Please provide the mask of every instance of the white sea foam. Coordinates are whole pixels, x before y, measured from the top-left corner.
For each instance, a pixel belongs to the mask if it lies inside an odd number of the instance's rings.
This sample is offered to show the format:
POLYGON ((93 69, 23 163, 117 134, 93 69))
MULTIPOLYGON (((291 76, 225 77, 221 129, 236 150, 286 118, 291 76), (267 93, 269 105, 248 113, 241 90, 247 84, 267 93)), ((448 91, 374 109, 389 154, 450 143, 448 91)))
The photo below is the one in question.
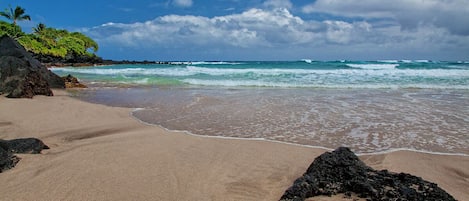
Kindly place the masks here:
POLYGON ((308 68, 240 68, 224 66, 207 67, 190 65, 186 66, 143 66, 127 67, 117 66, 114 68, 105 67, 87 68, 53 68, 52 71, 64 74, 77 74, 98 75, 98 77, 112 77, 109 82, 141 84, 144 85, 152 84, 150 80, 155 77, 159 78, 163 77, 168 79, 182 81, 188 84, 210 86, 225 86, 229 87, 242 86, 270 87, 331 88, 419 88, 442 89, 469 89, 469 69, 467 66, 454 64, 446 66, 448 68, 430 69, 422 69, 396 68, 399 64, 388 63, 374 64, 364 63, 366 64, 345 64, 351 68, 346 69, 308 68))
POLYGON ((414 62, 423 63, 428 63, 431 61, 427 60, 414 60, 414 62))
POLYGON ((210 86, 214 86, 235 87, 279 87, 288 88, 288 87, 292 88, 311 87, 307 85, 306 85, 290 83, 272 82, 257 80, 258 81, 253 80, 249 81, 250 80, 213 80, 191 79, 184 79, 183 82, 193 85, 210 86))
POLYGON ((209 62, 205 61, 200 61, 196 62, 189 62, 186 64, 191 65, 236 65, 241 64, 243 63, 237 62, 232 62, 216 61, 209 62))
POLYGON ((357 69, 342 69, 328 70, 306 69, 257 69, 253 68, 247 69, 225 68, 210 68, 191 66, 186 67, 191 73, 187 74, 198 74, 198 73, 210 75, 225 75, 242 74, 251 73, 261 75, 278 75, 287 74, 306 75, 310 74, 323 75, 343 75, 347 76, 351 75, 358 76, 383 76, 387 75, 398 76, 419 76, 430 77, 465 76, 469 76, 469 70, 465 71, 455 71, 443 69, 413 70, 415 69, 402 69, 398 70, 394 69, 400 64, 346 64, 357 69), (376 71, 378 69, 381 71, 376 71))
POLYGON ((306 74, 314 72, 318 70, 298 69, 259 69, 251 68, 247 69, 225 68, 209 68, 192 66, 188 66, 187 69, 192 72, 197 73, 201 73, 211 75, 224 75, 241 74, 252 73, 262 75, 270 75, 291 74, 306 74))
POLYGON ((281 74, 304 75, 312 74, 321 75, 352 75, 360 77, 361 76, 383 76, 387 75, 392 76, 410 76, 433 77, 454 77, 458 78, 465 77, 469 77, 469 70, 464 66, 448 66, 454 69, 395 69, 400 64, 347 64, 347 66, 357 69, 339 69, 331 70, 309 69, 282 69, 278 68, 270 69, 264 69, 250 68, 246 69, 230 68, 210 68, 194 66, 165 68, 124 68, 120 69, 94 68, 57 68, 51 69, 55 72, 91 74, 100 75, 150 75, 173 76, 189 76, 199 74, 204 74, 218 76, 223 75, 244 74, 249 73, 261 75, 283 75, 281 74))
POLYGON ((398 64, 345 64, 348 66, 354 68, 366 69, 371 70, 380 70, 393 69, 400 65, 398 64))
POLYGON ((317 88, 340 89, 460 89, 465 90, 469 89, 469 85, 448 85, 444 86, 442 85, 420 84, 409 84, 405 85, 393 84, 331 84, 311 83, 289 82, 279 82, 256 80, 257 81, 249 80, 214 80, 192 79, 184 79, 183 82, 193 85, 208 86, 238 87, 268 87, 291 88, 317 88))
POLYGON ((311 59, 302 59, 301 61, 308 63, 312 63, 314 61, 311 59))
MULTIPOLYGON (((450 155, 468 156, 467 154, 455 152, 448 143, 443 143, 444 140, 454 141, 454 139, 438 137, 438 135, 430 136, 425 135, 421 138, 419 134, 412 133, 409 135, 400 135, 395 133, 402 133, 394 130, 395 129, 399 129, 399 126, 389 130, 385 129, 381 133, 371 132, 367 132, 367 129, 374 129, 387 126, 380 118, 387 115, 379 115, 374 124, 368 124, 368 121, 364 122, 359 118, 352 122, 357 124, 359 129, 354 129, 347 135, 352 138, 338 138, 343 140, 342 146, 348 146, 361 155, 386 153, 403 150, 420 152, 433 154, 450 155), (436 139, 436 145, 444 148, 431 151, 426 151, 430 148, 426 144, 432 143, 432 139, 436 139), (446 147, 448 151, 444 151, 446 147)), ((299 145, 299 141, 296 139, 316 139, 313 132, 313 136, 310 135, 308 131, 310 126, 315 124, 307 125, 309 121, 305 121, 305 130, 298 124, 293 125, 294 129, 290 128, 292 115, 274 115, 271 117, 267 117, 261 122, 254 122, 253 128, 261 127, 262 132, 254 135, 244 135, 241 133, 256 133, 256 129, 247 131, 242 129, 247 129, 248 126, 235 131, 234 133, 222 134, 215 134, 220 136, 203 136, 201 137, 235 139, 260 140, 278 142, 277 138, 287 142, 279 142, 281 143, 294 144, 300 146, 305 146, 310 147, 310 145, 299 145), (274 134, 276 135, 269 136, 270 133, 276 132, 277 131, 281 131, 282 135, 274 134), (268 122, 264 126, 260 126, 264 122, 268 122), (276 124, 269 125, 273 120, 276 124), (281 117, 280 119, 270 119, 272 118, 281 117), (295 130, 292 133, 283 131, 291 131, 295 130)), ((315 107, 315 109, 323 115, 315 116, 312 121, 323 118, 328 122, 323 124, 322 121, 316 121, 320 123, 318 125, 324 126, 323 131, 321 140, 313 140, 314 142, 321 141, 325 143, 318 143, 326 147, 338 147, 328 139, 334 138, 333 142, 337 142, 337 136, 328 136, 327 133, 341 133, 348 124, 344 124, 339 121, 338 120, 337 125, 331 124, 331 122, 327 117, 329 112, 335 116, 343 111, 352 111, 351 116, 359 116, 364 112, 361 110, 354 110, 355 106, 351 108, 347 108, 348 106, 344 108, 340 101, 351 101, 356 99, 343 99, 343 100, 332 98, 334 100, 339 101, 338 105, 342 106, 335 107, 337 104, 329 103, 329 98, 325 98, 323 103, 333 107, 326 109, 321 104, 322 101, 317 102, 319 97, 320 101, 322 97, 328 97, 326 96, 319 95, 310 99, 305 100, 315 100, 314 105, 309 107, 315 107), (333 127, 338 129, 336 131, 327 127, 333 127)), ((231 115, 233 114, 229 109, 237 106, 236 105, 228 107, 229 116, 223 114, 211 113, 205 117, 196 121, 201 122, 211 119, 209 118, 217 118, 217 115, 222 115, 228 119, 233 119, 231 115)), ((205 131, 211 131, 212 127, 204 131, 204 129, 204 128, 191 132, 193 130, 185 130, 186 128, 182 127, 174 130, 182 131, 188 134, 197 135, 196 133, 203 133, 207 134, 205 131)), ((390 100, 389 105, 392 107, 402 108, 398 112, 406 112, 408 109, 403 108, 406 104, 405 102, 393 104, 397 102, 390 100)), ((288 102, 281 101, 279 102, 275 101, 275 95, 273 99, 268 99, 268 104, 277 104, 281 106, 288 102)), ((366 119, 371 114, 382 114, 381 111, 374 111, 373 109, 365 111, 370 114, 364 115, 366 119)), ((406 126, 405 121, 399 122, 401 121, 394 119, 389 119, 389 121, 396 121, 401 123, 402 126, 406 126)), ((233 128, 229 124, 221 127, 225 131, 231 131, 231 129, 224 129, 227 127, 233 128)), ((135 114, 142 109, 132 112, 132 116, 138 119, 138 115, 135 114)), ((295 111, 294 108, 286 107, 288 108, 288 112, 295 111)), ((153 125, 158 125, 164 128, 164 124, 154 123, 153 125)), ((300 98, 299 103, 309 102, 300 98)), ((265 105, 266 103, 261 99, 259 104, 265 105)), ((416 111, 426 111, 419 108, 417 105, 416 111)), ((415 127, 415 131, 420 131, 420 127, 415 127)), ((364 103, 373 105, 375 101, 370 101, 370 103, 364 103)), ((194 107, 200 106, 204 103, 198 103, 194 107)), ((190 115, 186 119, 194 119, 190 115)), ((459 147, 464 146, 464 143, 460 143, 459 147)), ((406 125, 412 127, 415 123, 406 125)), ((381 98, 376 99, 376 101, 380 102, 381 98)), ((259 108, 261 115, 263 109, 259 108)), ((238 122, 236 121, 223 121, 226 122, 238 122)), ((223 103, 223 101, 215 103, 216 104, 223 103)), ((414 107, 409 107, 412 111, 414 107)), ((314 126, 314 130, 319 129, 314 126)), ((347 117, 347 122, 349 122, 349 118, 347 117)), ((372 107, 376 109, 380 107, 372 107)), ((267 114, 271 114, 270 110, 267 114)), ((142 123, 150 123, 142 121, 142 123)), ((309 94, 304 97, 309 97, 309 94)), ((217 106, 224 106, 222 104, 217 106)), ((208 106, 211 107, 212 103, 208 106)), ((393 124, 389 123, 388 126, 393 124)), ((178 121, 180 120, 178 115, 178 121)), ((277 109, 282 109, 281 107, 277 109)))
POLYGON ((187 76, 194 75, 197 73, 189 71, 185 68, 129 68, 117 69, 95 68, 62 68, 58 69, 52 69, 56 72, 73 73, 89 74, 102 75, 151 75, 172 76, 187 76))

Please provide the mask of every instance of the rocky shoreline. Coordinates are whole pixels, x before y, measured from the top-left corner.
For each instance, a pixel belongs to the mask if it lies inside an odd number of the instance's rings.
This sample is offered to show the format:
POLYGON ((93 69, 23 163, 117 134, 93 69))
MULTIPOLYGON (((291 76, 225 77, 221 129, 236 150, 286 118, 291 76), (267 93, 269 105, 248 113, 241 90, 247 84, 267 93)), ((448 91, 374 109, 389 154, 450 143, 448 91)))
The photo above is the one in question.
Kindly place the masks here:
POLYGON ((41 55, 35 54, 30 52, 33 58, 41 62, 44 66, 48 68, 53 67, 78 67, 101 66, 109 65, 130 64, 175 64, 174 62, 164 61, 150 61, 146 60, 142 61, 128 60, 114 60, 104 59, 95 55, 91 56, 70 56, 65 58, 55 57, 47 55, 41 55))
POLYGON ((7 94, 7 97, 12 98, 31 98, 36 95, 54 96, 51 88, 65 88, 65 84, 62 78, 52 72, 43 66, 39 61, 35 59, 15 40, 9 37, 4 36, 0 38, 0 94, 7 94))
POLYGON ((7 94, 7 98, 31 98, 36 95, 54 96, 51 89, 76 88, 87 88, 83 84, 79 83, 77 78, 70 75, 64 77, 60 77, 48 69, 30 54, 18 43, 13 39, 9 37, 0 37, 0 94, 7 94))

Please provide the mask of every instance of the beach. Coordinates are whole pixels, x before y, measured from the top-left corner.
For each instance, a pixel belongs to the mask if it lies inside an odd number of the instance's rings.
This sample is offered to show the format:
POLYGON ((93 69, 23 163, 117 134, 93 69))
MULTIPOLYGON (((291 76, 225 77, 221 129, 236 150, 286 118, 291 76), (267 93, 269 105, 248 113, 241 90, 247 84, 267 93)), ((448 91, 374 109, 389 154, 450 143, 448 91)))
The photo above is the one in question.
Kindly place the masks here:
MULTIPOLYGON (((191 135, 180 132, 171 132, 157 126, 142 123, 131 115, 132 109, 107 106, 85 102, 72 98, 66 91, 54 90, 55 97, 36 96, 32 99, 8 99, 0 96, 0 139, 10 139, 28 137, 36 137, 42 139, 51 149, 45 150, 39 155, 19 155, 22 159, 15 168, 0 174, 0 188, 1 200, 278 200, 293 181, 304 173, 314 158, 328 150, 303 146, 259 140, 228 139, 224 138, 191 135)), ((397 151, 389 153, 359 156, 365 163, 376 169, 387 169, 394 172, 406 172, 435 183, 459 200, 469 200, 469 156, 427 154, 409 151, 397 151)), ((341 195, 323 200, 342 200, 341 195)))

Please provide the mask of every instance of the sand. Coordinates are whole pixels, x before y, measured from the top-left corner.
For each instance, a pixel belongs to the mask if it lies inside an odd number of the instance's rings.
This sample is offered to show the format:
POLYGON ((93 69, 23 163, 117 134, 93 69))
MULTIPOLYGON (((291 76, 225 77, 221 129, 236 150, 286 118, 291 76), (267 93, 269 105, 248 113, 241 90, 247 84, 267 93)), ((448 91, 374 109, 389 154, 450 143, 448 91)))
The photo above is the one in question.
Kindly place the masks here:
MULTIPOLYGON (((0 138, 5 139, 28 137, 36 137, 41 139, 52 148, 39 155, 19 155, 22 159, 15 168, 0 174, 0 200, 169 200, 277 200, 296 178, 302 175, 314 158, 328 150, 265 141, 212 138, 167 131, 159 127, 142 124, 130 115, 131 109, 111 107, 83 102, 72 98, 64 91, 54 91, 55 97, 36 96, 32 99, 8 99, 0 96, 0 138)), ((387 154, 360 156, 369 165, 378 169, 388 169, 395 172, 407 172, 436 183, 459 200, 469 200, 469 157, 436 155, 406 151, 400 151, 387 154)), ((333 198, 321 198, 317 200, 342 200, 341 195, 333 198)))

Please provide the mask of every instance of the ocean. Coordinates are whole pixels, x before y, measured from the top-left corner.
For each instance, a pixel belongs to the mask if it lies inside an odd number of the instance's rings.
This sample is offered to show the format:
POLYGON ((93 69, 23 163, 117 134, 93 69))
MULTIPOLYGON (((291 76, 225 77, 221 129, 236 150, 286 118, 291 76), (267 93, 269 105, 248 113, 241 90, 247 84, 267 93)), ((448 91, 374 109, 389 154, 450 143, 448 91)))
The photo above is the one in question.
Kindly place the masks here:
POLYGON ((396 150, 412 150, 440 154, 469 155, 469 62, 451 62, 419 60, 345 61, 316 61, 306 59, 298 61, 177 62, 169 64, 134 65, 118 65, 77 68, 51 68, 52 71, 60 75, 73 74, 91 88, 74 91, 72 96, 90 102, 114 106, 135 108, 132 115, 140 121, 150 124, 158 125, 170 130, 183 131, 198 135, 266 140, 332 149, 341 146, 347 146, 357 153, 378 153, 396 150))

